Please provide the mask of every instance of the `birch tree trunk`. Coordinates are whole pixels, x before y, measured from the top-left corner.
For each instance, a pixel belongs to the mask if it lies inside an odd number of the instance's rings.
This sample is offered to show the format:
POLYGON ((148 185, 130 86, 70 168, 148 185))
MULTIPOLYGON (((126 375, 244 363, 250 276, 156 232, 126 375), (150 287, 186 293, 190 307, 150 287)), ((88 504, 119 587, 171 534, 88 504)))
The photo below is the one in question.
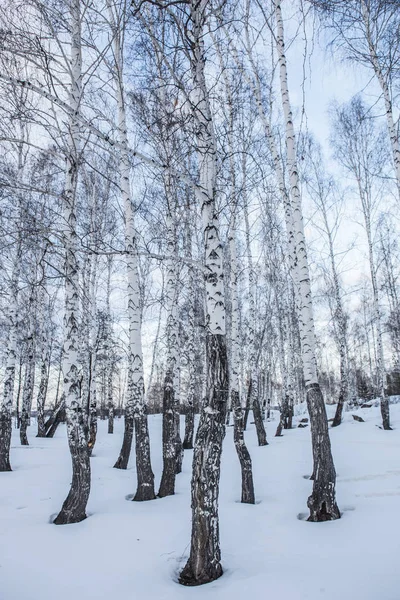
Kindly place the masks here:
MULTIPOLYGON (((188 316, 189 334, 187 346, 188 362, 188 386, 186 402, 185 423, 185 432, 183 444, 183 449, 193 449, 194 427, 194 407, 196 388, 196 354, 195 350, 196 338, 195 307, 196 300, 195 283, 195 278, 193 269, 189 267, 189 276, 188 297, 189 307, 188 316)), ((192 242, 191 225, 188 219, 186 225, 186 253, 188 258, 192 259, 192 242)), ((189 214, 190 207, 188 204, 187 210, 189 214)))
POLYGON ((85 413, 80 388, 79 339, 79 296, 78 243, 76 215, 76 194, 81 146, 81 138, 78 117, 82 95, 81 11, 80 0, 71 0, 69 7, 71 34, 71 51, 69 67, 70 79, 70 96, 69 103, 73 110, 70 116, 68 126, 68 142, 66 158, 66 177, 63 198, 65 230, 64 234, 65 246, 65 333, 62 362, 64 382, 65 405, 68 439, 72 462, 72 484, 68 495, 54 523, 60 525, 80 522, 86 518, 86 507, 90 492, 91 476, 85 413))
MULTIPOLYGON (((12 413, 16 366, 17 338, 17 318, 18 286, 19 276, 21 265, 21 242, 19 239, 13 269, 11 285, 11 295, 9 309, 9 335, 7 351, 7 360, 5 369, 3 397, 0 412, 0 472, 11 471, 10 456, 10 452, 12 429, 12 413)), ((17 406, 17 425, 19 428, 19 412, 17 406)), ((21 380, 21 364, 20 362, 19 377, 19 387, 21 380)))
POLYGON ((339 277, 337 271, 333 245, 332 235, 327 220, 326 210, 324 210, 324 215, 325 225, 328 237, 329 251, 333 278, 335 302, 336 306, 335 316, 337 324, 340 363, 340 385, 339 398, 334 419, 332 423, 332 427, 339 426, 342 420, 343 407, 348 400, 349 392, 349 382, 347 356, 347 326, 346 319, 343 308, 339 277))
POLYGON ((284 39, 284 28, 280 0, 274 0, 276 27, 275 41, 278 55, 281 96, 286 128, 286 150, 287 164, 290 182, 291 210, 291 220, 295 242, 295 256, 293 272, 297 286, 299 303, 298 318, 300 332, 302 357, 307 403, 310 419, 314 463, 313 474, 313 491, 307 502, 310 512, 309 521, 326 521, 340 518, 340 513, 336 503, 335 492, 336 474, 331 449, 325 404, 318 380, 315 350, 315 333, 308 262, 305 241, 299 179, 296 155, 296 142, 289 94, 284 39))
POLYGON ((114 351, 112 346, 113 342, 112 337, 112 319, 110 303, 111 289, 111 274, 113 262, 113 258, 112 255, 107 257, 107 287, 106 312, 107 310, 106 319, 107 322, 106 333, 107 338, 106 343, 106 350, 107 356, 106 360, 107 378, 107 396, 108 418, 108 434, 114 434, 114 411, 113 386, 114 364, 113 355, 114 351))
POLYGON ((46 438, 53 438, 56 431, 60 423, 65 420, 65 392, 62 392, 59 403, 56 406, 48 422, 46 428, 47 430, 46 434, 46 438))
POLYGON ((24 381, 22 396, 22 404, 20 430, 20 439, 21 445, 29 445, 27 434, 27 428, 30 422, 34 385, 35 375, 35 343, 33 330, 33 326, 31 324, 31 330, 29 338, 27 339, 26 358, 24 381))
POLYGON ((200 585, 214 580, 222 575, 219 534, 218 503, 221 453, 225 430, 225 420, 229 381, 227 359, 222 248, 220 241, 218 215, 215 204, 216 186, 216 143, 205 75, 204 30, 208 0, 191 1, 190 10, 192 75, 194 82, 192 111, 196 127, 200 187, 197 192, 202 204, 201 209, 204 235, 206 279, 206 330, 207 382, 206 397, 201 411, 199 425, 197 430, 194 450, 191 493, 192 503, 192 529, 190 555, 187 563, 180 575, 179 582, 185 585, 200 585))
POLYGON ((96 282, 97 262, 96 257, 92 266, 90 283, 91 315, 90 320, 92 325, 91 330, 92 341, 89 368, 89 396, 88 400, 89 420, 89 429, 88 444, 89 454, 91 455, 97 439, 97 355, 99 340, 99 331, 95 329, 94 324, 96 312, 96 282))
MULTIPOLYGON (((390 422, 389 403, 386 388, 386 380, 384 356, 383 350, 382 329, 382 321, 379 294, 379 289, 377 280, 371 228, 371 222, 369 212, 366 208, 366 202, 364 198, 363 205, 364 210, 365 226, 367 235, 369 254, 369 260, 372 286, 373 290, 373 301, 375 317, 376 343, 376 366, 378 382, 378 387, 380 398, 380 404, 382 419, 383 429, 387 430, 391 430, 390 422)), ((363 194, 361 188, 359 193, 363 194)))
MULTIPOLYGON (((177 311, 178 307, 177 270, 174 260, 170 258, 167 262, 167 271, 165 293, 167 308, 166 340, 167 346, 166 372, 164 381, 163 402, 163 471, 158 496, 163 497, 175 494, 175 476, 177 472, 178 449, 177 442, 177 413, 176 409, 178 390, 178 363, 179 359, 178 348, 178 316, 177 311)), ((175 232, 172 216, 167 216, 167 255, 172 256, 176 253, 175 232)), ((168 203, 172 203, 171 192, 171 185, 167 182, 166 186, 168 203)), ((169 173, 165 176, 169 179, 169 173)))
MULTIPOLYGON (((49 376, 50 354, 50 348, 42 348, 42 354, 41 367, 40 369, 41 375, 38 393, 37 398, 37 418, 38 430, 37 437, 45 437, 46 433, 45 426, 45 422, 44 411, 48 385, 49 376)), ((44 343, 46 343, 44 339, 44 343)))
POLYGON ((40 382, 36 400, 37 412, 37 424, 38 428, 37 437, 45 437, 46 433, 45 422, 45 404, 47 393, 51 355, 51 344, 48 338, 48 326, 47 319, 50 318, 50 304, 49 307, 49 312, 46 311, 45 297, 46 293, 44 289, 39 292, 39 304, 38 308, 40 316, 39 321, 39 326, 41 331, 40 340, 41 359, 40 366, 40 382))
POLYGON ((128 464, 131 449, 133 434, 133 427, 135 423, 135 438, 137 481, 137 490, 133 500, 140 501, 155 499, 154 484, 154 475, 151 468, 150 449, 150 441, 148 429, 148 422, 144 400, 144 382, 141 333, 141 312, 137 247, 134 214, 130 190, 130 167, 123 73, 123 35, 124 31, 121 25, 125 20, 120 20, 118 26, 109 1, 108 3, 113 33, 117 100, 118 104, 118 138, 120 146, 120 157, 119 168, 121 195, 125 213, 125 243, 127 255, 128 303, 129 333, 128 378, 128 390, 125 411, 125 427, 123 443, 119 457, 114 467, 126 469, 128 464))
MULTIPOLYGON (((244 208, 245 214, 246 236, 246 248, 248 264, 248 283, 249 305, 248 331, 249 355, 249 390, 248 394, 249 398, 249 404, 252 408, 256 429, 259 446, 267 445, 266 433, 261 413, 261 408, 259 399, 258 378, 256 370, 257 355, 255 334, 256 322, 255 289, 256 282, 255 280, 250 239, 250 229, 248 215, 247 197, 244 208)), ((243 177, 246 178, 246 162, 244 153, 243 164, 243 177)))
POLYGON ((16 316, 17 318, 16 304, 11 303, 9 310, 9 323, 10 329, 8 345, 8 352, 7 359, 4 382, 4 389, 0 417, 0 472, 11 471, 10 456, 10 451, 12 428, 12 417, 13 395, 15 378, 16 360, 17 333, 16 328, 16 316))
POLYGON ((239 361, 240 354, 239 349, 239 338, 238 315, 239 314, 237 276, 237 258, 235 228, 235 217, 232 220, 229 242, 231 271, 230 276, 231 308, 231 354, 230 387, 231 403, 234 420, 234 442, 236 451, 240 462, 242 482, 241 501, 243 503, 255 504, 255 499, 251 457, 244 439, 244 416, 240 400, 239 381, 240 366, 239 361))
POLYGON ((113 369, 112 365, 109 365, 108 376, 107 381, 108 403, 108 434, 114 434, 114 411, 113 388, 113 369))

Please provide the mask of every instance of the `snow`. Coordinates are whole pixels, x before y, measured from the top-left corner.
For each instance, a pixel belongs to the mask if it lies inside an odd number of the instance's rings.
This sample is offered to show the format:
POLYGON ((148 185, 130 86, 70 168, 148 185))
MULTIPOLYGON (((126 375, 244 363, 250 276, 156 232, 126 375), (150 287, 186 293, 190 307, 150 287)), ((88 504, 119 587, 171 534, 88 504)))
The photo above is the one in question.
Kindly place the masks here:
MULTIPOLYGON (((65 428, 61 426, 54 439, 35 439, 35 426, 28 429, 29 447, 21 447, 14 430, 12 449, 13 473, 0 473, 0 600, 198 600, 230 600, 266 597, 271 600, 400 600, 400 571, 398 567, 400 544, 400 408, 399 404, 390 406, 393 431, 386 432, 378 428, 380 416, 378 407, 357 410, 366 423, 354 422, 351 412, 345 414, 345 424, 330 431, 338 476, 336 497, 344 516, 338 521, 319 524, 310 523, 297 517, 307 514, 306 502, 312 483, 304 477, 311 472, 310 428, 289 430, 280 438, 273 437, 277 422, 268 422, 269 446, 258 448, 254 425, 250 425, 246 438, 252 455, 257 504, 253 506, 240 504, 240 471, 232 440, 232 428, 228 428, 224 446, 220 498, 221 539, 224 574, 218 581, 198 588, 184 588, 175 581, 187 555, 190 535, 190 498, 189 491, 192 451, 185 451, 183 473, 178 476, 175 496, 144 503, 127 501, 135 489, 134 459, 126 472, 111 468, 120 448, 124 422, 117 419, 114 436, 106 433, 106 422, 99 422, 98 440, 92 460, 92 489, 88 507, 89 518, 77 525, 57 526, 51 524, 51 516, 57 513, 68 490, 71 470, 65 428)), ((149 417, 153 460, 157 486, 161 475, 161 416, 149 417)))

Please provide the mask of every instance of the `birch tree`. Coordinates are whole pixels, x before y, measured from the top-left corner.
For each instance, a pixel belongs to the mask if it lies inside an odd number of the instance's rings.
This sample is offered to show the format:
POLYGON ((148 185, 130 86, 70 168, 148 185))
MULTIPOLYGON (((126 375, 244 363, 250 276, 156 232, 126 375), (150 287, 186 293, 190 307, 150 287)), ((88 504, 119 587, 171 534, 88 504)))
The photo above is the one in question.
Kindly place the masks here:
POLYGON ((332 138, 337 158, 345 169, 354 177, 358 194, 361 204, 368 247, 368 254, 374 306, 377 349, 376 362, 383 428, 387 430, 391 429, 390 425, 389 406, 386 390, 385 364, 382 329, 382 311, 380 302, 373 232, 373 221, 379 201, 379 177, 385 165, 386 159, 385 144, 382 135, 376 129, 373 120, 361 98, 357 96, 346 106, 336 109, 334 134, 332 138))
POLYGON ((72 459, 72 484, 68 495, 59 513, 53 522, 56 524, 66 524, 79 522, 86 518, 86 507, 90 491, 90 462, 87 444, 87 434, 80 387, 80 366, 78 361, 79 345, 79 277, 77 249, 76 195, 81 148, 81 136, 80 125, 76 116, 79 112, 82 95, 82 26, 81 1, 71 0, 69 7, 69 23, 71 40, 69 64, 70 84, 69 103, 74 110, 70 117, 68 125, 66 163, 66 176, 62 200, 64 209, 65 277, 65 334, 63 350, 63 371, 68 440, 72 459))
POLYGON ((324 17, 324 23, 335 32, 333 44, 348 58, 357 65, 361 65, 372 71, 379 86, 385 110, 386 122, 390 144, 398 197, 400 202, 400 155, 399 124, 397 116, 399 107, 396 91, 398 83, 398 63, 400 56, 400 43, 398 33, 400 22, 400 10, 397 2, 392 0, 359 0, 355 2, 347 2, 343 0, 311 0, 312 3, 324 17))
POLYGON ((298 292, 298 320, 300 332, 304 377, 307 394, 307 403, 310 416, 314 462, 313 475, 313 491, 307 502, 310 510, 309 521, 322 521, 340 518, 340 513, 336 503, 335 492, 336 474, 331 449, 325 404, 318 379, 315 350, 316 343, 309 269, 305 239, 301 198, 301 192, 296 152, 296 138, 288 85, 287 64, 285 52, 284 27, 280 0, 274 0, 273 5, 275 21, 275 31, 274 38, 278 59, 280 90, 285 123, 286 159, 289 178, 290 202, 290 212, 288 222, 289 251, 293 252, 292 263, 294 267, 292 271, 298 292), (293 235, 294 243, 290 240, 293 235))
POLYGON ((343 293, 338 271, 335 249, 335 239, 338 233, 340 209, 338 200, 334 198, 337 194, 333 179, 324 176, 324 167, 320 149, 311 141, 306 152, 310 155, 307 164, 310 168, 309 174, 306 178, 307 187, 312 198, 320 213, 322 222, 322 229, 327 241, 334 305, 332 313, 334 322, 340 361, 340 389, 337 407, 332 425, 334 427, 341 424, 343 408, 348 399, 349 393, 349 381, 347 359, 348 352, 347 347, 347 318, 343 305, 343 293))
POLYGON ((128 388, 128 394, 125 412, 125 428, 124 439, 120 455, 115 465, 116 468, 127 468, 131 448, 133 433, 133 427, 135 423, 135 435, 136 461, 138 485, 134 500, 150 500, 155 498, 154 487, 154 475, 151 468, 150 445, 147 416, 144 403, 144 384, 141 327, 142 317, 141 313, 137 245, 137 234, 135 226, 135 216, 130 187, 130 166, 126 111, 126 104, 124 80, 124 38, 127 15, 125 2, 119 9, 108 1, 108 7, 113 40, 115 84, 117 96, 118 110, 118 139, 120 146, 120 161, 119 168, 121 195, 125 213, 125 244, 127 256, 128 302, 129 330, 128 388))

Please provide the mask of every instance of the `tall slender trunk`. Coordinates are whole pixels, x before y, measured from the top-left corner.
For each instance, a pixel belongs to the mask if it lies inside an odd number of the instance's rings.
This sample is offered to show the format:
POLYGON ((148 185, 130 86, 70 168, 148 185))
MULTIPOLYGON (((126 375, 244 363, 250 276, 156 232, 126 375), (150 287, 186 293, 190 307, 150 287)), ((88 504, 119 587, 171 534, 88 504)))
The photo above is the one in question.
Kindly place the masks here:
POLYGON ((191 44, 191 66, 194 83, 192 111, 196 125, 197 147, 199 166, 199 188, 195 189, 201 203, 205 253, 207 388, 196 436, 194 452, 191 490, 192 506, 192 531, 189 558, 178 580, 185 585, 200 585, 217 579, 222 573, 219 533, 218 504, 222 445, 225 434, 225 420, 229 381, 227 358, 222 250, 219 231, 218 213, 215 206, 216 186, 216 143, 209 97, 205 79, 204 28, 208 0, 191 0, 190 8, 191 44))
MULTIPOLYGON (((188 317, 189 333, 187 346, 188 364, 188 386, 186 402, 185 421, 185 432, 183 444, 183 449, 193 449, 194 425, 194 407, 196 388, 196 353, 195 349, 196 339, 195 306, 196 301, 195 286, 195 279, 193 269, 190 267, 189 276, 189 285, 188 296, 189 306, 188 317)), ((186 250, 188 258, 192 258, 192 242, 191 227, 189 221, 186 224, 186 250)), ((188 205, 188 214, 190 208, 188 205)))
POLYGON ((4 389, 0 415, 0 472, 11 471, 10 456, 10 451, 12 428, 12 414, 13 394, 15 378, 16 354, 17 339, 16 324, 16 305, 12 305, 9 310, 9 319, 10 329, 8 345, 8 352, 7 359, 4 382, 4 389))
POLYGON ((314 465, 313 472, 313 491, 307 502, 310 512, 309 521, 322 521, 340 518, 340 513, 336 503, 335 492, 336 474, 331 449, 325 403, 318 380, 315 351, 316 346, 309 269, 305 241, 299 178, 296 154, 296 140, 289 94, 284 39, 284 28, 280 0, 274 0, 276 27, 276 46, 278 54, 281 96, 286 128, 286 155, 290 184, 291 213, 288 221, 293 233, 288 228, 289 249, 293 251, 292 265, 294 264, 293 274, 298 291, 298 320, 300 332, 303 367, 307 402, 310 418, 314 465), (293 235, 295 244, 290 243, 293 235))
POLYGON ((335 416, 332 423, 332 428, 341 424, 342 418, 343 408, 348 399, 348 387, 347 344, 347 326, 346 317, 343 308, 341 289, 339 277, 337 269, 334 248, 334 236, 330 225, 327 204, 329 200, 330 180, 326 181, 323 175, 323 165, 317 153, 316 161, 312 163, 314 174, 313 178, 315 187, 314 191, 316 195, 316 204, 321 214, 324 228, 328 244, 329 258, 333 283, 333 306, 331 309, 336 335, 336 341, 338 346, 340 361, 340 385, 339 396, 335 416))
POLYGON ((108 434, 113 434, 114 430, 114 411, 113 388, 113 368, 112 363, 109 367, 107 382, 108 400, 108 434))
POLYGON ((239 313, 237 274, 236 224, 236 207, 234 207, 230 225, 229 243, 230 265, 230 294, 231 316, 230 339, 231 343, 230 372, 230 387, 231 403, 234 420, 234 442, 236 451, 240 462, 242 482, 241 499, 242 503, 254 504, 255 500, 251 458, 244 439, 244 416, 240 400, 239 383, 240 364, 238 315, 239 313))
POLYGON ((23 390, 22 397, 22 405, 20 431, 20 439, 21 445, 29 445, 27 434, 27 428, 30 423, 32 403, 34 387, 35 373, 35 341, 32 331, 31 334, 27 341, 26 359, 23 390))
MULTIPOLYGON (((376 343, 376 366, 378 381, 378 387, 380 398, 380 404, 383 428, 386 430, 391 430, 390 422, 389 403, 386 388, 386 380, 384 356, 383 350, 382 329, 382 321, 379 294, 379 289, 376 274, 375 260, 373 248, 371 225, 369 212, 364 209, 365 224, 367 235, 369 254, 369 260, 371 277, 373 292, 373 301, 375 317, 376 343)), ((360 187, 360 193, 363 198, 362 191, 360 187)), ((365 199, 362 206, 366 206, 365 199)))
POLYGON ((65 328, 62 365, 63 369, 67 433, 72 462, 72 481, 70 490, 59 513, 53 522, 57 524, 67 524, 80 522, 86 518, 86 507, 90 492, 91 475, 85 412, 82 400, 80 380, 79 347, 79 294, 78 241, 76 217, 76 194, 81 140, 78 116, 82 94, 81 15, 79 0, 71 0, 69 5, 71 29, 70 84, 70 105, 73 110, 69 119, 68 136, 68 151, 66 155, 66 176, 63 201, 65 230, 64 234, 65 250, 65 328))
MULTIPOLYGON (((3 398, 0 410, 0 472, 11 471, 10 456, 10 452, 12 429, 12 415, 16 365, 17 337, 17 316, 18 286, 19 274, 21 266, 21 243, 19 239, 13 270, 11 286, 11 296, 9 310, 9 336, 7 350, 7 360, 5 369, 3 398)), ((18 401, 21 382, 22 359, 21 358, 19 373, 19 378, 18 401)), ((19 426, 19 412, 17 403, 17 426, 19 426)))
MULTIPOLYGON (((261 413, 261 408, 259 398, 258 379, 256 367, 257 359, 256 338, 255 334, 256 328, 257 317, 255 301, 255 289, 256 283, 253 265, 250 237, 250 228, 248 214, 247 198, 245 198, 245 205, 244 209, 246 232, 246 249, 248 264, 248 286, 249 308, 248 331, 249 355, 249 387, 250 405, 253 411, 254 418, 259 446, 267 445, 266 432, 261 413)), ((246 154, 244 152, 243 159, 243 177, 246 178, 246 162, 245 158, 246 154)))
POLYGON ((16 398, 16 409, 17 425, 17 429, 21 428, 20 427, 20 400, 22 384, 22 379, 23 359, 22 355, 21 353, 19 360, 18 380, 18 384, 16 398))
MULTIPOLYGON (((45 437, 46 433, 45 424, 45 404, 47 393, 49 377, 49 371, 51 355, 51 351, 49 347, 42 348, 41 375, 37 399, 37 422, 38 428, 37 437, 45 437)), ((45 336, 42 343, 46 345, 47 341, 45 336)))
POLYGON ((119 168, 121 195, 125 214, 125 244, 127 255, 128 303, 129 335, 128 378, 128 394, 125 411, 125 427, 123 443, 119 457, 114 467, 126 469, 128 464, 132 442, 134 425, 135 425, 137 482, 137 490, 133 499, 139 501, 155 499, 154 484, 154 475, 151 468, 150 449, 150 442, 144 398, 144 382, 141 333, 141 314, 140 293, 135 218, 130 191, 130 163, 125 102, 123 71, 123 46, 121 25, 126 22, 124 17, 117 26, 110 3, 108 4, 113 33, 117 100, 118 104, 118 139, 121 146, 119 168))
MULTIPOLYGON (((177 412, 176 408, 178 392, 178 363, 179 359, 178 350, 178 312, 177 303, 178 299, 177 276, 177 268, 173 259, 168 259, 167 264, 167 274, 165 290, 165 295, 167 307, 166 340, 167 344, 166 372, 164 381, 163 400, 163 469, 158 496, 163 497, 175 494, 175 477, 177 470, 178 449, 177 444, 177 412)), ((175 228, 172 215, 170 213, 167 218, 167 254, 172 257, 175 253, 175 228)), ((172 203, 171 192, 171 186, 167 178, 167 202, 172 203)), ((167 173, 166 178, 171 177, 167 173)))

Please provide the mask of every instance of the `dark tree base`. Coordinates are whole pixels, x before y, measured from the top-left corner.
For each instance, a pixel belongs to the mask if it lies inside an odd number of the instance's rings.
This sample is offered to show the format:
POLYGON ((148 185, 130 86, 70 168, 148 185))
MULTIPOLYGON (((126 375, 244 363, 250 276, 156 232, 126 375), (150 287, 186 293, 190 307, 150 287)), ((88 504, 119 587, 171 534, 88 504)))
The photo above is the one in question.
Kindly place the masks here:
POLYGON ((86 519, 87 515, 84 513, 80 515, 73 515, 69 512, 65 511, 62 510, 53 522, 53 524, 58 525, 64 525, 78 523, 86 519))
POLYGON ((339 399, 335 413, 335 415, 331 427, 336 427, 340 425, 342 421, 342 415, 344 404, 344 398, 342 394, 339 397, 339 399))
POLYGON ((185 433, 183 442, 182 446, 183 450, 188 449, 193 449, 194 429, 194 409, 193 402, 189 402, 188 410, 185 416, 185 433))
POLYGON ((335 492, 336 474, 331 449, 326 411, 325 405, 320 387, 318 383, 314 383, 307 388, 307 402, 309 411, 311 428, 313 456, 313 473, 311 479, 313 479, 313 491, 307 502, 310 513, 308 521, 315 522, 321 522, 339 519, 340 514, 335 497, 335 492))
POLYGON ((183 456, 183 446, 181 441, 178 441, 180 442, 176 444, 176 465, 175 474, 177 475, 181 473, 182 472, 183 456))
POLYGON ((97 436, 97 421, 95 426, 91 423, 89 431, 89 435, 88 448, 89 456, 91 456, 96 442, 97 436))
POLYGON ((163 468, 161 481, 159 490, 158 497, 162 498, 170 495, 174 495, 175 491, 175 479, 177 470, 179 467, 177 452, 176 417, 174 409, 174 392, 172 374, 167 370, 164 381, 163 408, 163 468))
MULTIPOLYGON (((73 472, 71 487, 67 497, 63 504, 60 512, 52 523, 59 525, 78 523, 86 519, 86 508, 89 497, 91 480, 90 463, 90 459, 87 446, 77 448, 72 446, 70 440, 71 456, 72 458, 73 472)), ((74 432, 68 435, 74 435, 74 432)))
POLYGON ((179 577, 179 583, 186 586, 197 586, 206 584, 216 580, 222 576, 223 572, 222 567, 220 563, 213 565, 207 571, 203 571, 196 575, 192 568, 190 558, 179 577))
POLYGON ((2 413, 0 413, 0 472, 8 472, 12 471, 10 460, 10 454, 11 438, 12 428, 11 415, 2 413))
POLYGON ((383 429, 386 430, 392 430, 391 426, 390 425, 390 421, 389 404, 387 396, 385 396, 381 398, 380 408, 381 408, 382 421, 383 429))
POLYGON ((175 457, 167 459, 164 459, 164 467, 161 481, 159 491, 157 495, 160 498, 166 497, 175 494, 175 484, 176 466, 176 462, 175 457))
POLYGON ((154 485, 144 484, 136 491, 136 493, 134 497, 133 497, 132 501, 142 502, 144 501, 148 501, 156 499, 156 497, 154 491, 154 485))
POLYGON ((0 472, 11 472, 12 470, 10 462, 8 458, 4 458, 0 460, 0 472))
POLYGON ((264 423, 262 419, 260 403, 257 397, 253 402, 253 413, 256 430, 258 441, 258 446, 263 446, 268 445, 264 423))
POLYGON ((238 392, 232 391, 232 406, 234 417, 234 442, 236 451, 240 462, 242 479, 241 503, 255 504, 254 484, 253 480, 251 456, 245 443, 243 428, 243 412, 240 403, 238 392))
POLYGON ((114 432, 114 415, 112 414, 113 415, 109 417, 108 422, 108 434, 113 434, 114 432))
POLYGON ((125 416, 125 424, 124 437, 122 446, 120 454, 115 464, 114 463, 114 468, 126 470, 128 466, 131 451, 133 436, 134 421, 133 417, 125 416))
POLYGON ((281 418, 278 425, 275 435, 275 437, 282 437, 283 423, 281 418))
POLYGON ((135 438, 136 456, 137 478, 138 483, 136 493, 132 501, 147 501, 155 499, 154 480, 154 476, 151 465, 150 447, 150 443, 147 414, 144 413, 135 418, 135 438))
POLYGON ((335 520, 341 518, 340 512, 336 503, 331 501, 324 501, 317 503, 313 495, 311 495, 307 503, 310 510, 310 515, 306 521, 313 522, 323 522, 335 520))
POLYGON ((207 389, 206 398, 201 413, 196 436, 192 470, 191 494, 192 516, 192 527, 190 555, 189 559, 179 578, 180 583, 187 586, 194 586, 206 584, 217 579, 222 575, 221 558, 219 539, 218 503, 221 457, 223 441, 225 434, 225 414, 228 397, 228 368, 226 352, 226 341, 224 335, 207 333, 206 341, 207 357, 207 389))

